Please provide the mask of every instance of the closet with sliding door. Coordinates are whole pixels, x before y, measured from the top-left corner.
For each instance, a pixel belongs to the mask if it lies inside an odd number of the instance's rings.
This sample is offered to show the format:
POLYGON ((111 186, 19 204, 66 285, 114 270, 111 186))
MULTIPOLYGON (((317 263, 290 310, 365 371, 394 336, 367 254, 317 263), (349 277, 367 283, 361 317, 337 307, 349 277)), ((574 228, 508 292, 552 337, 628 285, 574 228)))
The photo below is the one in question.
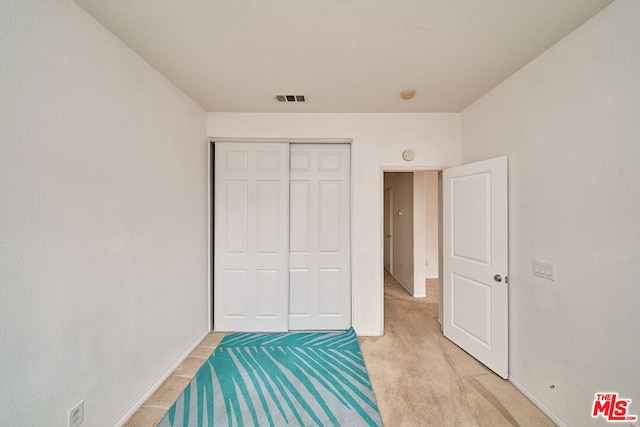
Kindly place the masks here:
POLYGON ((351 327, 351 213, 350 144, 318 144, 274 142, 216 142, 214 169, 214 235, 213 302, 214 330, 229 332, 282 332, 292 330, 345 330, 351 327))

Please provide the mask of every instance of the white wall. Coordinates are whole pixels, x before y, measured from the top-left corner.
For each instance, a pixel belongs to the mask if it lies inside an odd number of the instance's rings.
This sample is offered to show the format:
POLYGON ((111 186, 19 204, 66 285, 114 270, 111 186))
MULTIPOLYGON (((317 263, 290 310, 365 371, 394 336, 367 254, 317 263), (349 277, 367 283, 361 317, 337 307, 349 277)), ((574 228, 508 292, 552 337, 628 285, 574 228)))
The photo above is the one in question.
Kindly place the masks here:
POLYGON ((461 161, 468 162, 501 155, 509 155, 510 207, 510 378, 566 425, 602 425, 604 420, 591 420, 590 411, 596 391, 618 392, 621 397, 631 399, 630 414, 640 414, 640 332, 640 120, 640 3, 636 0, 618 0, 595 17, 468 108, 462 112, 461 161), (555 264, 556 282, 532 277, 531 258, 538 258, 555 264))
POLYGON ((10 426, 67 426, 67 410, 84 399, 85 426, 114 426, 137 402, 207 330, 207 158, 206 119, 204 111, 160 75, 70 0, 22 0, 3 3, 0 19, 0 309, 0 424, 10 426))
POLYGON ((426 213, 425 209, 426 207, 425 171, 417 171, 412 173, 413 183, 412 182, 413 193, 412 197, 413 201, 413 234, 412 238, 413 244, 413 291, 412 295, 415 297, 426 297, 425 267, 426 253, 426 223, 425 219, 426 213))
POLYGON ((439 278, 439 240, 438 233, 440 209, 438 199, 439 195, 438 176, 438 172, 434 171, 424 171, 425 207, 425 277, 428 279, 435 279, 439 278))
POLYGON ((272 138, 348 138, 352 139, 353 240, 353 326, 360 335, 379 335, 382 331, 383 251, 382 246, 383 170, 409 170, 432 167, 437 168, 458 164, 459 155, 459 115, 454 113, 366 114, 290 114, 248 113, 208 113, 208 133, 209 137, 272 138), (410 163, 402 160, 401 152, 408 147, 416 152, 416 159, 410 163))

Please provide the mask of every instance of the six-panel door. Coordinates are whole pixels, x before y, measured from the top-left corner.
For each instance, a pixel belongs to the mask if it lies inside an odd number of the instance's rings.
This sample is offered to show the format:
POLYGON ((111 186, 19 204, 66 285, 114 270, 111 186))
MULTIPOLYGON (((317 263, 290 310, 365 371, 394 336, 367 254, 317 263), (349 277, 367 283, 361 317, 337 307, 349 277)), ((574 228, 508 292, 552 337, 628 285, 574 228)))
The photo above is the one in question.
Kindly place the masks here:
POLYGON ((292 144, 290 148, 290 281, 289 330, 333 330, 348 329, 351 325, 350 223, 350 146, 346 144, 292 144))
POLYGON ((252 332, 288 331, 288 232, 289 220, 288 145, 277 143, 215 143, 215 214, 214 251, 214 330, 219 331, 252 332))

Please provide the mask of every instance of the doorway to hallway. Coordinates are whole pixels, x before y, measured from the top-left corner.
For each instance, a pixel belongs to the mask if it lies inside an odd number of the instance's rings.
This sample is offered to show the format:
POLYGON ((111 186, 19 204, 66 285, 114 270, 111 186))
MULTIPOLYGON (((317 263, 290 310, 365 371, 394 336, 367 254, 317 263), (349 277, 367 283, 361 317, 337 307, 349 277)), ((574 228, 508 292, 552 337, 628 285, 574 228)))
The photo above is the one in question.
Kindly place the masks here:
POLYGON ((437 171, 384 172, 384 223, 383 232, 384 250, 383 263, 385 271, 394 277, 409 294, 415 297, 427 297, 425 279, 439 279, 440 248, 439 227, 440 212, 438 170, 437 171))

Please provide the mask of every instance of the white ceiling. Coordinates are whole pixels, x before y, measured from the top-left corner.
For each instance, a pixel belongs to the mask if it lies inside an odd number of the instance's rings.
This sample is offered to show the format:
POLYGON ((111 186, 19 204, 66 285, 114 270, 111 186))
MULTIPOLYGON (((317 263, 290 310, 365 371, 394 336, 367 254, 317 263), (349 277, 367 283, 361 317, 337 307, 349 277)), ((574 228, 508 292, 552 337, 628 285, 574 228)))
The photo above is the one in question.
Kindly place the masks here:
POLYGON ((609 4, 610 0, 180 0, 74 0, 148 62, 208 111, 217 112, 459 112, 609 4), (272 94, 283 93, 307 93, 308 104, 275 104, 272 94), (416 89, 416 98, 402 101, 398 93, 407 89, 416 89))

